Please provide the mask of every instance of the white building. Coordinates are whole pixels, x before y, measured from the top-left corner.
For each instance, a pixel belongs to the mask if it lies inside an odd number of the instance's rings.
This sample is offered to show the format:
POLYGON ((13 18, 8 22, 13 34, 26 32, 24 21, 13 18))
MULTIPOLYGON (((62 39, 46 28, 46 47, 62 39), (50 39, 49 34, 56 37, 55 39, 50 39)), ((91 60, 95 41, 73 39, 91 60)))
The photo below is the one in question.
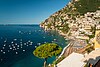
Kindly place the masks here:
POLYGON ((81 54, 72 52, 74 53, 71 54, 59 63, 58 62, 57 67, 84 67, 85 63, 82 61, 81 60, 85 57, 81 54))

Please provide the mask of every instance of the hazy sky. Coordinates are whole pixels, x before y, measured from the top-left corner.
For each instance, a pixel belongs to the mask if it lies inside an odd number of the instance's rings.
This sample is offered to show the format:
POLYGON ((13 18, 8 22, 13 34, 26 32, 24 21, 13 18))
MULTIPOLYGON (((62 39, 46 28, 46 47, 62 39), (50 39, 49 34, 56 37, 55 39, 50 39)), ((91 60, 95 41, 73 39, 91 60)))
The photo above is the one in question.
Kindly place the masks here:
POLYGON ((70 0, 0 0, 0 24, 38 24, 42 21, 43 21, 50 16, 50 15, 64 7, 70 0))

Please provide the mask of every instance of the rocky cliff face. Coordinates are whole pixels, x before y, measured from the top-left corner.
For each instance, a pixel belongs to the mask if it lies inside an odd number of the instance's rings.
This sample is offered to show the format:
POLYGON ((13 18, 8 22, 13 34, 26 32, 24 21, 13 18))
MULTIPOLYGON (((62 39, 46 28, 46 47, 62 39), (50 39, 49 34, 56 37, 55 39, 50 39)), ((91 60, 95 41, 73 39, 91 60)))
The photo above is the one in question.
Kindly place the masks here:
MULTIPOLYGON (((75 34, 79 35, 80 28, 82 30, 80 31, 87 30, 93 28, 95 28, 97 25, 99 30, 100 24, 100 0, 71 0, 65 7, 53 14, 43 22, 39 25, 44 28, 46 30, 55 30, 60 31, 64 33, 68 33, 69 29, 70 31, 74 31, 77 32, 75 31, 79 32, 75 34)), ((70 32, 71 34, 74 32, 70 32)), ((90 33, 89 31, 88 33, 90 33)), ((93 33, 92 31, 91 33, 93 33)))

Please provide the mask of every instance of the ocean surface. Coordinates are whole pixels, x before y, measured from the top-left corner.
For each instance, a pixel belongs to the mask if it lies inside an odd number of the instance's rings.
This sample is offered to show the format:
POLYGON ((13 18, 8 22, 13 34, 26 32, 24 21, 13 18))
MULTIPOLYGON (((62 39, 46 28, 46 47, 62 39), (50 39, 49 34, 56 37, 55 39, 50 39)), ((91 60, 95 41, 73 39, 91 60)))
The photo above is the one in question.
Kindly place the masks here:
MULTIPOLYGON (((0 67, 42 67, 43 65, 44 60, 42 59, 40 59, 34 56, 33 53, 34 49, 40 45, 47 42, 53 43, 52 42, 56 43, 63 48, 67 45, 67 41, 65 41, 63 37, 58 34, 58 33, 54 31, 46 32, 42 29, 38 26, 40 25, 0 25, 0 67)), ((55 60, 55 57, 51 57, 53 58, 48 58, 48 62, 47 60, 48 63, 52 63, 53 60, 55 60)))

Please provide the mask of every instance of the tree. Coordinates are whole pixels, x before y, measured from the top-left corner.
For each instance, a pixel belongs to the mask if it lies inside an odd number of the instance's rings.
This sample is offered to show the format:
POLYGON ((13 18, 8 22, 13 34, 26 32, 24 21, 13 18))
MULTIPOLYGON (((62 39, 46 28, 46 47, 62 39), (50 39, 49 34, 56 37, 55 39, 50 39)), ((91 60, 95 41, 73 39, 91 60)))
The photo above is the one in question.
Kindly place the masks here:
POLYGON ((70 29, 68 23, 64 23, 66 24, 63 24, 63 28, 61 29, 63 33, 68 33, 69 29, 70 29))
POLYGON ((36 48, 33 52, 33 53, 36 57, 41 58, 45 60, 44 65, 44 67, 46 67, 47 58, 50 57, 59 55, 61 53, 62 49, 61 47, 54 43, 47 43, 43 44, 36 48))
POLYGON ((100 9, 99 7, 100 5, 100 0, 80 0, 76 2, 75 3, 74 5, 78 12, 83 14, 89 12, 95 12, 95 11, 100 9))

